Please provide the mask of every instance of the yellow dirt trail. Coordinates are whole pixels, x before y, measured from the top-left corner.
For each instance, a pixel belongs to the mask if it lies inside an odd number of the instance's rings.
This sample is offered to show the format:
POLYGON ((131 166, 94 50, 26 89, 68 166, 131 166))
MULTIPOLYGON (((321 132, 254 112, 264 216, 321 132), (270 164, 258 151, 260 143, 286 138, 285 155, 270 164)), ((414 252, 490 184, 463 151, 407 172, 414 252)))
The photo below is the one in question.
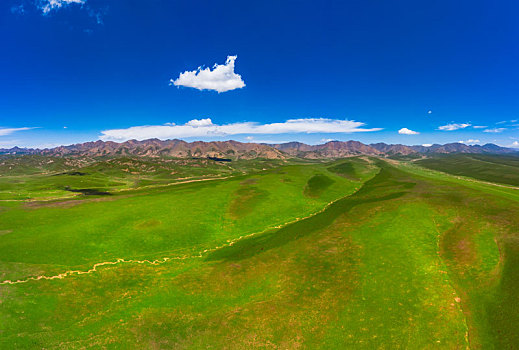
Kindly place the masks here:
MULTIPOLYGON (((63 279, 75 275, 83 275, 97 272, 100 267, 124 264, 140 264, 157 265, 165 263, 169 261, 190 259, 197 258, 202 258, 207 253, 230 246, 243 239, 264 233, 275 229, 279 229, 299 221, 304 220, 325 211, 328 207, 342 198, 340 198, 326 204, 322 209, 305 217, 299 218, 274 226, 265 229, 261 231, 241 236, 233 240, 229 240, 225 243, 219 246, 202 250, 196 254, 190 255, 185 255, 170 257, 165 257, 154 260, 141 260, 118 258, 113 261, 100 262, 95 264, 88 270, 69 270, 57 275, 49 276, 44 275, 29 277, 15 281, 7 280, 0 282, 0 285, 12 285, 30 282, 31 281, 48 280, 63 279)), ((358 191, 359 187, 351 194, 349 196, 358 191)))

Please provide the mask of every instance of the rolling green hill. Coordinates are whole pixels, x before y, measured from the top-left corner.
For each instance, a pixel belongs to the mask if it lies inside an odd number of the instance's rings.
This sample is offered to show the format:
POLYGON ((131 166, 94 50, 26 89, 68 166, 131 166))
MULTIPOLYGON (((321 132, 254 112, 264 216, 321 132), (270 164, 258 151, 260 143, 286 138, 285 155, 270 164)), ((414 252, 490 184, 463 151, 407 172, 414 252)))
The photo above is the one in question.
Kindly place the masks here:
POLYGON ((463 154, 455 154, 453 155, 446 155, 418 160, 416 163, 427 168, 444 172, 455 175, 465 176, 480 180, 519 186, 519 156, 495 155, 463 154))

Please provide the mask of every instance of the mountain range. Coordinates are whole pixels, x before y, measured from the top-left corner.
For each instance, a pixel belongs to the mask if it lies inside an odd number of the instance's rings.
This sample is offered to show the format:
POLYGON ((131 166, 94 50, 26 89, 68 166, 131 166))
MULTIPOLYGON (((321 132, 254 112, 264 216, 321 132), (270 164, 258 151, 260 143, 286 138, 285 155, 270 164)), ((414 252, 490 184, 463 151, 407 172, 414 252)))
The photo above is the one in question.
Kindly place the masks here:
POLYGON ((96 141, 44 149, 35 149, 14 147, 9 149, 0 149, 0 154, 12 154, 17 155, 32 154, 61 157, 66 156, 134 156, 155 157, 202 158, 211 157, 237 159, 252 159, 256 158, 277 159, 283 159, 295 157, 310 159, 338 158, 356 155, 377 155, 382 156, 460 153, 469 153, 508 154, 518 152, 518 150, 498 146, 494 144, 476 145, 468 145, 460 143, 436 144, 429 146, 409 146, 398 144, 377 143, 368 145, 357 141, 332 141, 318 145, 310 145, 298 142, 275 144, 244 143, 235 141, 220 141, 206 142, 202 141, 188 142, 176 139, 170 140, 149 139, 141 141, 133 140, 120 143, 109 141, 96 141))

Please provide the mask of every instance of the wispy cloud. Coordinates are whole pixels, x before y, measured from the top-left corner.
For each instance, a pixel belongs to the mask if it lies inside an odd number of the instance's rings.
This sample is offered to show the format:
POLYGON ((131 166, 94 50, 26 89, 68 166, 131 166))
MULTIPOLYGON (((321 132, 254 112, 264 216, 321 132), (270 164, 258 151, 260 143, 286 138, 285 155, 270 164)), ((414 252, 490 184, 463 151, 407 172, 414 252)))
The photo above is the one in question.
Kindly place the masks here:
POLYGON ((38 8, 45 14, 46 14, 54 10, 60 9, 63 7, 73 4, 79 5, 83 5, 85 4, 87 0, 44 0, 39 2, 38 8))
POLYGON ((398 132, 399 134, 408 135, 415 135, 419 134, 419 132, 411 130, 407 128, 401 128, 398 132))
POLYGON ((290 142, 291 141, 283 140, 269 140, 267 139, 257 140, 253 139, 255 140, 249 140, 245 141, 248 143, 265 144, 281 144, 290 142))
POLYGON ((506 128, 490 128, 492 129, 487 129, 483 130, 483 132, 490 133, 500 133, 506 130, 506 128))
POLYGON ((472 127, 475 129, 483 129, 488 127, 489 126, 484 126, 476 125, 472 127))
POLYGON ((142 140, 152 138, 164 139, 198 137, 219 137, 233 135, 262 134, 283 134, 306 133, 344 133, 369 132, 383 130, 379 128, 364 128, 365 123, 349 120, 342 120, 322 118, 291 119, 284 122, 263 124, 255 122, 247 122, 224 124, 215 124, 208 118, 205 119, 194 119, 182 125, 176 125, 172 123, 165 125, 136 126, 124 129, 115 129, 102 131, 100 138, 103 140, 122 141, 133 139, 142 140))
POLYGON ((452 131, 460 129, 463 129, 468 127, 472 125, 469 123, 452 123, 450 124, 449 124, 438 127, 438 130, 447 131, 452 131))
POLYGON ((276 144, 287 143, 290 141, 278 140, 272 140, 262 139, 258 140, 256 139, 252 136, 249 136, 245 137, 245 142, 249 143, 266 144, 276 144))
POLYGON ((516 123, 517 123, 518 120, 516 119, 512 119, 510 120, 506 120, 494 123, 496 124, 494 125, 499 125, 508 124, 506 125, 504 126, 517 126, 513 124, 516 123))
POLYGON ((9 135, 13 133, 18 131, 22 131, 34 129, 33 127, 12 128, 4 128, 0 127, 0 136, 4 136, 9 135))
MULTIPOLYGON (((72 6, 79 6, 89 17, 94 18, 97 24, 103 24, 102 16, 108 11, 108 4, 103 7, 96 6, 95 8, 89 5, 88 0, 20 0, 20 4, 11 7, 11 13, 19 15, 23 15, 34 7, 39 12, 45 16, 62 9, 72 6), (29 3, 30 5, 26 8, 29 3)), ((90 31, 92 30, 86 29, 84 31, 90 31)))
POLYGON ((236 89, 245 87, 245 84, 240 75, 234 72, 236 56, 228 56, 225 65, 214 64, 213 69, 209 68, 202 69, 200 66, 197 70, 191 71, 186 71, 180 74, 176 80, 172 79, 170 81, 170 85, 190 87, 200 90, 212 90, 220 93, 236 89))
POLYGON ((480 143, 480 140, 478 139, 467 139, 469 140, 462 141, 458 141, 458 143, 467 144, 475 144, 480 143))

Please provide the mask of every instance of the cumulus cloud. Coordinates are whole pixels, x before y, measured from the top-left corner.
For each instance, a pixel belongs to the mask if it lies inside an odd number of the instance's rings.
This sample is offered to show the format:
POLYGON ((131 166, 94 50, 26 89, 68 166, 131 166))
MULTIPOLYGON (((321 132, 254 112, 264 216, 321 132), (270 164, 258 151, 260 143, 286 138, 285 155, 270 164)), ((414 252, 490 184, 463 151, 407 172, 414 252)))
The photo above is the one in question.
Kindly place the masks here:
POLYGON ((438 130, 447 131, 452 131, 460 129, 463 129, 468 127, 472 125, 469 123, 452 123, 450 124, 444 125, 439 127, 438 130))
POLYGON ((415 135, 420 133, 415 131, 414 131, 407 128, 401 128, 398 132, 399 134, 408 135, 415 135))
POLYGON ((0 136, 4 136, 9 135, 15 132, 19 131, 23 131, 33 129, 35 129, 30 127, 14 128, 4 128, 0 127, 0 136))
POLYGON ((490 129, 486 129, 482 131, 484 132, 489 133, 500 133, 507 129, 505 128, 494 128, 490 129))
POLYGON ((203 119, 194 119, 185 124, 185 125, 196 127, 200 127, 209 126, 213 125, 212 121, 210 118, 207 118, 203 119))
POLYGON ((467 139, 469 140, 462 141, 458 141, 458 143, 467 144, 473 144, 480 143, 480 140, 478 139, 467 139))
POLYGON ((433 145, 431 144, 422 144, 423 147, 430 147, 433 145))
POLYGON ((219 137, 231 135, 250 134, 279 134, 302 133, 343 133, 366 132, 378 131, 383 129, 377 128, 363 128, 365 123, 349 120, 342 120, 322 118, 291 119, 284 122, 263 124, 254 122, 245 122, 225 124, 214 124, 209 117, 205 119, 194 119, 182 125, 168 124, 162 125, 137 126, 124 129, 115 129, 102 131, 100 139, 105 140, 120 141, 124 141, 132 139, 142 140, 152 138, 166 139, 196 137, 219 137))
POLYGON ((245 87, 245 84, 240 75, 234 72, 236 56, 228 56, 225 64, 221 65, 215 64, 212 69, 208 67, 203 70, 201 66, 197 70, 191 71, 186 71, 180 74, 176 80, 172 79, 170 81, 170 85, 190 87, 200 90, 212 90, 220 93, 236 89, 245 87))
POLYGON ((44 0, 39 3, 39 8, 45 15, 53 10, 56 10, 68 5, 75 4, 83 5, 85 4, 87 0, 44 0))
POLYGON ((519 143, 518 141, 514 141, 510 146, 510 147, 515 148, 519 148, 519 143))

